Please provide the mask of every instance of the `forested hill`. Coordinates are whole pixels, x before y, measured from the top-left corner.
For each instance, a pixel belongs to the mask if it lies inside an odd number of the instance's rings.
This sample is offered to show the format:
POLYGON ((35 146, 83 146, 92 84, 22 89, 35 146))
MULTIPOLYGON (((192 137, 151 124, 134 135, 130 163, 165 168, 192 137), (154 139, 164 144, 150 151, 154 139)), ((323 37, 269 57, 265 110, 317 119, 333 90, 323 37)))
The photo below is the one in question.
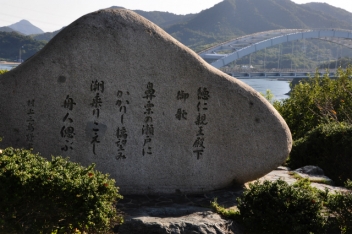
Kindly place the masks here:
MULTIPOLYGON (((135 10, 135 12, 143 16, 161 27, 166 31, 185 45, 198 52, 215 44, 220 43, 235 37, 262 31, 278 29, 313 28, 336 28, 352 30, 352 13, 346 11, 323 3, 296 4, 290 0, 225 0, 208 9, 204 10, 197 14, 177 15, 172 13, 156 11, 150 12, 135 10)), ((39 40, 48 41, 58 33, 59 30, 52 33, 29 35, 34 39, 39 40)), ((18 48, 13 46, 11 55, 18 53, 18 48)), ((7 54, 2 58, 15 59, 7 54)), ((0 48, 6 48, 2 43, 0 40, 0 48)), ((110 8, 123 8, 114 6, 110 8)), ((10 36, 15 34, 6 34, 10 36)))
POLYGON ((159 26, 163 28, 167 28, 173 25, 177 24, 181 24, 188 21, 196 16, 196 14, 179 15, 167 12, 154 11, 150 12, 143 11, 139 10, 133 10, 137 13, 153 22, 159 26))
POLYGON ((326 3, 321 3, 314 2, 310 3, 307 3, 302 6, 308 7, 314 10, 318 11, 323 15, 329 16, 337 19, 341 21, 344 21, 350 24, 352 24, 352 14, 344 9, 333 7, 326 3))
POLYGON ((49 41, 61 31, 63 29, 58 30, 53 32, 48 32, 41 34, 36 34, 30 35, 30 37, 36 40, 41 41, 47 42, 49 41))
POLYGON ((14 32, 15 30, 9 27, 5 26, 6 27, 0 27, 0 32, 14 32))
POLYGON ((18 61, 19 57, 19 53, 21 49, 21 58, 25 60, 26 59, 27 59, 33 55, 42 48, 43 48, 46 43, 44 42, 39 41, 35 40, 30 37, 22 35, 16 32, 1 32, 0 30, 0 60, 14 60, 18 61))
MULTIPOLYGON (((177 24, 165 29, 170 34, 188 46, 197 51, 203 49, 213 43, 218 43, 234 37, 268 30, 294 28, 337 28, 352 29, 351 22, 333 14, 324 14, 321 10, 317 10, 306 4, 300 5, 288 0, 224 0, 213 7, 201 12, 185 23, 177 24)), ((338 8, 327 5, 331 12, 336 12, 338 8)), ((344 11, 348 15, 352 18, 352 13, 344 11)))
MULTIPOLYGON (((165 28, 169 27, 175 24, 183 23, 191 19, 198 14, 194 14, 178 15, 173 13, 157 11, 151 11, 151 12, 139 10, 133 10, 133 11, 142 16, 146 18, 156 24, 160 27, 165 28)), ((123 7, 117 6, 113 6, 108 9, 126 9, 123 7)))

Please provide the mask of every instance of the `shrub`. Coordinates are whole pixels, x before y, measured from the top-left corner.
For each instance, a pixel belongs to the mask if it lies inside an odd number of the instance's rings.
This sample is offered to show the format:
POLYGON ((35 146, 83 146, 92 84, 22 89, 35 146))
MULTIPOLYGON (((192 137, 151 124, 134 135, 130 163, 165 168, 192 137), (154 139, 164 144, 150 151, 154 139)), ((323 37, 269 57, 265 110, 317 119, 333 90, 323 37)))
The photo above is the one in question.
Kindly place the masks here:
POLYGON ((235 220, 239 218, 240 214, 238 210, 232 209, 227 209, 224 207, 218 204, 217 199, 216 197, 212 203, 211 201, 211 208, 217 213, 227 218, 233 219, 235 220))
POLYGON ((352 182, 349 178, 345 183, 345 187, 350 190, 352 190, 352 182))
POLYGON ((332 122, 347 122, 352 123, 352 67, 350 67, 345 70, 339 69, 337 73, 337 80, 331 79, 327 76, 321 77, 317 72, 313 78, 306 79, 294 87, 291 92, 290 97, 280 102, 278 101, 274 102, 274 106, 279 112, 285 120, 291 131, 293 139, 298 139, 304 136, 309 131, 321 124, 332 122))
POLYGON ((334 218, 330 220, 330 224, 329 225, 333 228, 337 228, 341 230, 341 233, 352 233, 352 191, 348 192, 341 192, 334 194, 330 194, 327 201, 326 206, 328 208, 330 215, 334 218))
POLYGON ((95 233, 97 232, 102 233, 109 230, 109 226, 113 222, 118 221, 117 212, 115 206, 116 200, 122 198, 118 193, 118 189, 115 185, 115 181, 99 171, 94 170, 94 164, 88 167, 84 167, 60 157, 53 157, 52 161, 48 161, 39 155, 34 154, 27 150, 8 148, 0 152, 0 185, 1 189, 0 198, 0 233, 71 233, 77 230, 82 232, 95 233))
POLYGON ((272 104, 274 103, 274 97, 275 97, 273 93, 272 94, 271 90, 267 89, 265 94, 260 92, 261 95, 265 98, 272 104))
POLYGON ((251 185, 238 200, 238 207, 244 225, 250 233, 268 233, 272 234, 277 233, 307 233, 311 232, 318 233, 324 229, 324 219, 321 215, 322 203, 318 193, 313 192, 309 185, 309 181, 304 180, 295 185, 288 185, 285 181, 279 180, 274 182, 264 181, 261 185, 258 181, 251 185))
POLYGON ((6 72, 8 71, 6 70, 0 70, 0 75, 5 73, 6 72))
POLYGON ((342 182, 352 178, 352 172, 351 168, 352 162, 352 125, 341 123, 328 123, 330 124, 321 125, 306 134, 306 136, 298 140, 294 141, 288 162, 288 165, 292 168, 296 168, 308 165, 315 165, 320 167, 324 170, 325 174, 333 180, 339 185, 343 184, 342 182))

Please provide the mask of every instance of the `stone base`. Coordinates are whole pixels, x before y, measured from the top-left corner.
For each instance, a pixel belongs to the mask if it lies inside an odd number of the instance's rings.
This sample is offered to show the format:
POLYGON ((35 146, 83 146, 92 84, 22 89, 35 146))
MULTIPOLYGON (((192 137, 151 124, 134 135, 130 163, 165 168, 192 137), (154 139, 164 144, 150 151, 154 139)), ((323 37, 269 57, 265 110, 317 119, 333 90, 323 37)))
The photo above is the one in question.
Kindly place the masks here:
MULTIPOLYGON (((185 194, 181 193, 169 195, 150 196, 146 195, 130 195, 126 196, 118 204, 118 209, 124 213, 125 223, 117 228, 118 234, 137 234, 141 233, 146 234, 151 233, 155 234, 174 233, 229 234, 240 234, 245 233, 244 228, 234 221, 225 219, 211 210, 210 203, 216 199, 221 206, 231 209, 236 209, 237 204, 236 200, 243 192, 245 187, 248 188, 248 182, 244 186, 236 187, 231 187, 202 194, 185 194)), ((270 181, 283 180, 292 185, 296 180, 288 167, 280 167, 275 170, 260 178, 259 181, 269 180, 270 181)), ((320 183, 312 182, 311 185, 321 190, 328 189, 330 192, 347 190, 344 188, 320 183)), ((315 181, 315 175, 310 175, 304 174, 304 176, 315 181)))
POLYGON ((141 195, 131 195, 127 196, 118 203, 118 209, 124 212, 125 223, 118 228, 118 234, 149 233, 157 234, 172 233, 200 233, 204 234, 217 233, 231 234, 236 233, 243 233, 240 226, 232 220, 225 219, 211 210, 210 203, 216 199, 219 204, 227 208, 235 208, 237 204, 235 199, 243 193, 242 187, 231 187, 203 194, 181 194, 153 196, 141 195))
POLYGON ((146 234, 148 233, 152 234, 179 233, 200 233, 204 234, 217 233, 224 233, 228 234, 237 233, 242 233, 233 221, 224 219, 219 215, 209 210, 209 208, 205 208, 188 206, 182 206, 178 207, 165 207, 140 209, 138 213, 133 214, 133 216, 129 216, 125 221, 127 223, 120 227, 118 233, 123 234, 138 234, 142 233, 146 234))

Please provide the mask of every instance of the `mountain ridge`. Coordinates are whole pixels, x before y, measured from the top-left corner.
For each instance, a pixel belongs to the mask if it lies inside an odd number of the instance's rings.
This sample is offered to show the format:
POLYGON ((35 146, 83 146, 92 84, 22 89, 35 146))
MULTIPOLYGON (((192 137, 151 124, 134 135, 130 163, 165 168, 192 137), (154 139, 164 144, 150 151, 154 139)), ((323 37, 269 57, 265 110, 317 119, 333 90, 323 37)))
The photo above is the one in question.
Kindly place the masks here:
POLYGON ((40 34, 44 33, 44 31, 30 23, 28 20, 24 20, 24 19, 16 23, 12 24, 6 27, 12 28, 12 29, 21 33, 25 35, 36 34, 40 34))
POLYGON ((333 7, 332 6, 326 3, 313 2, 309 3, 303 4, 304 6, 323 13, 323 14, 328 15, 332 17, 336 18, 342 21, 346 21, 347 22, 352 23, 352 13, 345 10, 341 8, 333 7))
POLYGON ((15 30, 7 26, 2 26, 4 27, 0 27, 0 31, 3 32, 15 32, 13 31, 17 32, 15 30))
MULTIPOLYGON (((133 11, 154 23, 158 25, 159 27, 166 28, 174 24, 185 22, 195 16, 197 14, 192 14, 180 15, 168 12, 156 11, 133 10, 133 11)), ((107 8, 108 9, 126 9, 126 8, 118 6, 114 6, 107 8)))
MULTIPOLYGON (((195 14, 178 15, 173 13, 157 11, 151 11, 133 10, 137 13, 151 21, 159 26, 182 43, 197 52, 231 39, 241 36, 258 32, 280 29, 313 28, 339 28, 352 30, 352 13, 339 8, 334 7, 325 3, 317 3, 297 4, 289 0, 223 0, 212 7, 195 14)), ((58 33, 61 29, 50 33, 35 33, 30 35, 30 37, 39 41, 48 41, 58 33)), ((10 31, 5 27, 1 27, 0 31, 10 31)), ((120 8, 124 8, 117 6, 112 6, 113 9, 120 8)), ((19 48, 13 48, 15 51, 19 48)), ((12 35, 8 34, 9 38, 12 35)))
MULTIPOLYGON (((263 31, 290 28, 342 28, 352 30, 352 26, 347 22, 327 14, 322 14, 321 11, 315 10, 308 6, 297 4, 289 0, 224 0, 210 8, 202 11, 193 18, 184 23, 172 25, 171 27, 165 28, 166 31, 184 44, 197 51, 202 50, 205 44, 216 44, 227 40, 232 37, 236 37, 263 31), (210 36, 214 34, 217 36, 210 36)), ((329 5, 330 8, 334 9, 334 7, 329 5)), ((352 13, 349 14, 352 18, 352 13)))

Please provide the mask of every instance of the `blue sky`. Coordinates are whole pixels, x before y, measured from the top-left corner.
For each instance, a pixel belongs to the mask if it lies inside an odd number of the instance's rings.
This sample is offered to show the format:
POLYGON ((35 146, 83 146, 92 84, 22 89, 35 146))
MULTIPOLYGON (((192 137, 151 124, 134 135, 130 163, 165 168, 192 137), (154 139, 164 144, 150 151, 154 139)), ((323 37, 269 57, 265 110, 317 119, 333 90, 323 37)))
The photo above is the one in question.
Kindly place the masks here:
MULTIPOLYGON (((222 1, 223 0, 0 0, 0 27, 10 25, 24 19, 28 20, 34 25, 46 32, 50 32, 55 31, 63 27, 68 25, 81 16, 97 10, 114 6, 119 6, 133 10, 156 11, 165 11, 177 14, 197 13, 205 9, 207 9, 222 1)), ((292 0, 292 1, 300 4, 310 2, 325 2, 331 5, 342 8, 352 13, 352 0, 328 0, 322 1, 308 0, 292 0)))

